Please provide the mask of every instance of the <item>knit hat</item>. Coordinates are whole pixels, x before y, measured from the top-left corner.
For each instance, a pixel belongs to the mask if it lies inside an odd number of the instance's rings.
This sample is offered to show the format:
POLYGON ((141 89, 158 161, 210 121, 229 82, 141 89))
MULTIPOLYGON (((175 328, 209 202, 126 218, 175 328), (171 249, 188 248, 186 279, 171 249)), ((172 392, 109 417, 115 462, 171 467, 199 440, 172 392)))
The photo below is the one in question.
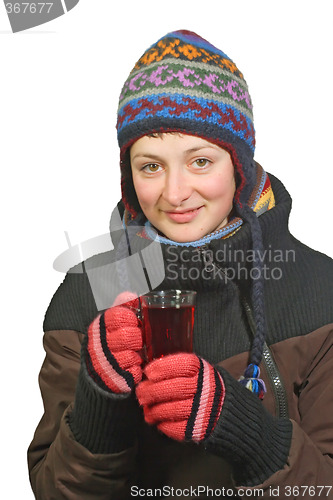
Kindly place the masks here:
POLYGON ((141 211, 134 188, 129 158, 129 151, 132 144, 141 137, 152 133, 175 132, 198 136, 218 145, 228 151, 232 159, 236 176, 236 189, 234 204, 239 215, 250 223, 253 248, 258 257, 254 259, 254 265, 259 271, 253 283, 252 292, 253 309, 256 326, 256 332, 251 355, 251 364, 245 379, 242 383, 247 384, 249 377, 257 378, 258 373, 257 369, 252 370, 252 364, 256 367, 261 361, 265 330, 263 294, 262 264, 259 253, 263 250, 260 226, 256 215, 248 205, 256 180, 256 170, 253 158, 255 147, 255 133, 253 123, 252 105, 246 82, 242 74, 235 64, 227 55, 193 32, 182 30, 169 33, 148 49, 138 61, 124 84, 119 101, 117 128, 120 151, 121 169, 122 197, 126 209, 134 219, 141 211))

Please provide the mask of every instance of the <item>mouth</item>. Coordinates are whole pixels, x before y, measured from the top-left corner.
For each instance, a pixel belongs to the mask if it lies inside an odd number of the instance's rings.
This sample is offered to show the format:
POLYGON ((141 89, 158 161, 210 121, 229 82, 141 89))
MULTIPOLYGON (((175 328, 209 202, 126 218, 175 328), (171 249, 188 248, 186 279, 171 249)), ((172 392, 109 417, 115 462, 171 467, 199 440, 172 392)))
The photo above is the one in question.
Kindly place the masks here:
POLYGON ((168 211, 164 211, 164 212, 168 218, 177 223, 185 223, 190 222, 195 219, 203 207, 204 206, 200 206, 200 207, 189 209, 184 210, 168 211))

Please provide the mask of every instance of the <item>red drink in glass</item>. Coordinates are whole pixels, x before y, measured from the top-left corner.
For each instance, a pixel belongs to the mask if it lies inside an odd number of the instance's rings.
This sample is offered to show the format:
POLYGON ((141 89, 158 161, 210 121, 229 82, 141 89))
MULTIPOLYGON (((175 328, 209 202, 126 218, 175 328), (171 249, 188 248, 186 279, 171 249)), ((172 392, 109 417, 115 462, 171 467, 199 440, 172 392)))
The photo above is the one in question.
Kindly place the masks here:
POLYGON ((165 355, 180 352, 192 352, 193 348, 192 336, 193 332, 195 300, 195 292, 186 292, 172 291, 153 292, 142 297, 142 316, 144 331, 144 340, 147 362, 165 355))

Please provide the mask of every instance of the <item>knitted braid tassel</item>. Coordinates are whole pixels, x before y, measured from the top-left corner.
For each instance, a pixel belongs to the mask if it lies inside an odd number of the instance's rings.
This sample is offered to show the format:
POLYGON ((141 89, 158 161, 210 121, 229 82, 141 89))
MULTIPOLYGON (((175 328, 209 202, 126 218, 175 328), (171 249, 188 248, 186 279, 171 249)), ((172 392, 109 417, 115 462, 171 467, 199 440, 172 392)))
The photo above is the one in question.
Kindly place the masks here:
POLYGON ((250 363, 246 369, 243 376, 239 377, 239 383, 248 389, 259 397, 259 399, 263 399, 266 392, 266 387, 264 381, 258 377, 260 376, 260 368, 255 363, 250 363))
POLYGON ((255 258, 253 266, 257 271, 257 276, 253 279, 252 290, 252 297, 254 320, 254 324, 252 328, 254 337, 251 350, 250 363, 245 370, 244 375, 239 378, 239 382, 245 387, 258 396, 262 400, 267 392, 265 384, 263 380, 259 378, 260 374, 260 370, 259 365, 261 361, 265 339, 266 323, 265 319, 264 294, 263 263, 259 256, 264 254, 263 244, 261 228, 256 214, 246 205, 242 206, 238 204, 238 210, 246 220, 250 223, 253 247, 255 251, 255 258))

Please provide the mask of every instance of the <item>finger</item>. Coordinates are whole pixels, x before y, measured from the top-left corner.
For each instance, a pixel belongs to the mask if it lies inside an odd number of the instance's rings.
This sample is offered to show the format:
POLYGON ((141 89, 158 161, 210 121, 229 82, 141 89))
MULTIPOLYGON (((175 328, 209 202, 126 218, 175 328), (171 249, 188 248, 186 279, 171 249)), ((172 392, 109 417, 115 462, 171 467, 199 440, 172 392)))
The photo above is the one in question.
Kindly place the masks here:
POLYGON ((136 389, 136 394, 140 405, 149 405, 165 401, 186 399, 191 397, 193 398, 197 388, 197 375, 190 378, 179 378, 171 379, 155 382, 148 380, 143 381, 136 389))
POLYGON ((150 406, 144 406, 144 416, 147 423, 152 424, 168 421, 186 420, 190 417, 193 402, 193 398, 184 400, 168 402, 150 406))
POLYGON ((174 422, 170 421, 162 422, 157 425, 157 428, 163 433, 169 437, 175 440, 180 441, 184 441, 185 437, 185 434, 187 422, 186 420, 184 421, 180 421, 174 422))
POLYGON ((137 309, 139 306, 139 300, 137 294, 134 293, 129 291, 125 291, 125 292, 120 293, 116 298, 112 306, 116 306, 123 305, 123 306, 137 309))
POLYGON ((130 370, 128 369, 135 365, 139 366, 141 365, 143 361, 141 357, 138 352, 127 350, 123 351, 122 351, 115 353, 114 357, 118 363, 121 369, 126 370, 130 370))
POLYGON ((117 330, 111 332, 107 331, 106 335, 107 343, 109 350, 116 353, 116 352, 128 349, 129 350, 138 351, 142 349, 143 345, 142 335, 142 331, 139 327, 133 326, 128 326, 126 327, 122 327, 117 330))
POLYGON ((176 354, 172 354, 153 361, 146 366, 144 372, 148 379, 156 381, 177 377, 191 377, 198 373, 200 366, 200 360, 195 354, 189 353, 180 353, 176 354))
POLYGON ((136 309, 131 309, 127 307, 121 306, 113 307, 107 309, 104 313, 104 317, 105 327, 107 331, 114 331, 122 327, 133 326, 139 326, 139 320, 136 313, 136 309))
POLYGON ((127 371, 131 373, 133 377, 134 383, 134 385, 137 385, 142 379, 142 371, 141 366, 137 365, 134 365, 127 370, 127 371))

